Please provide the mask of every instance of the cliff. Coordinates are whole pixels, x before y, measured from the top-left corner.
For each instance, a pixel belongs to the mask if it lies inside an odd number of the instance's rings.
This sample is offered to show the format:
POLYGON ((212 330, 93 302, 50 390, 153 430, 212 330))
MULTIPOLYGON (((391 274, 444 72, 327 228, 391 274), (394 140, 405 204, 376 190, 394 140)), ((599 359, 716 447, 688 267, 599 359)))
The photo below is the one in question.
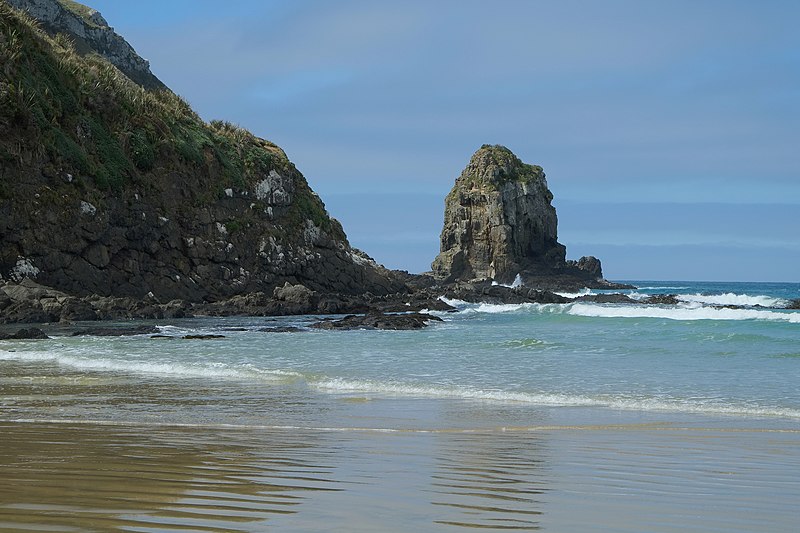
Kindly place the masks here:
POLYGON ((552 204, 553 196, 548 187, 543 170, 540 166, 525 164, 508 149, 502 146, 483 145, 473 156, 445 200, 444 226, 441 235, 441 251, 432 264, 434 276, 447 282, 489 278, 502 283, 511 283, 519 273, 526 280, 560 280, 561 285, 570 278, 583 284, 590 284, 602 279, 601 263, 595 257, 585 257, 577 261, 565 261, 566 248, 557 241, 557 214, 552 204))
POLYGON ((130 79, 144 88, 155 90, 167 88, 150 70, 148 61, 139 56, 128 42, 114 31, 98 11, 71 0, 5 0, 13 7, 25 11, 38 21, 41 28, 53 36, 60 34, 67 36, 71 41, 77 53, 81 55, 96 53, 114 65, 130 79))
POLYGON ((300 283, 315 291, 383 294, 403 289, 390 273, 350 246, 340 224, 329 216, 321 200, 279 147, 231 124, 219 121, 204 123, 183 100, 168 90, 156 90, 159 83, 135 52, 116 53, 125 47, 95 11, 66 0, 13 0, 15 5, 28 6, 54 36, 47 35, 31 17, 0 0, 0 280, 18 281, 26 277, 69 294, 150 297, 162 302, 177 298, 193 301, 213 300, 300 283), (77 35, 89 46, 98 46, 99 54, 79 54, 77 35))

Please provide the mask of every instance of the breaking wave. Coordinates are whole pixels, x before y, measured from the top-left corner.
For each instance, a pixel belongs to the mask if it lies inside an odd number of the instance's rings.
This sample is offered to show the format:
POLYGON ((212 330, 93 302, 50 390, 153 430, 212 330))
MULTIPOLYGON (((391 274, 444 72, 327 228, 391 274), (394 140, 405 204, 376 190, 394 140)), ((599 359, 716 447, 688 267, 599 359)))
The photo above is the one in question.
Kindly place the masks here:
POLYGON ((547 304, 526 303, 520 304, 504 304, 470 303, 458 300, 443 300, 459 309, 464 314, 487 313, 485 314, 515 313, 561 314, 584 317, 611 318, 649 318, 682 321, 707 320, 727 321, 738 320, 758 320, 800 323, 800 313, 788 311, 760 309, 739 309, 708 307, 699 302, 688 302, 675 306, 665 306, 626 304, 614 305, 589 303, 547 304))
POLYGON ((738 294, 730 293, 711 295, 710 294, 681 294, 676 297, 683 302, 698 303, 708 305, 726 305, 749 306, 774 307, 786 307, 787 301, 783 299, 760 295, 754 296, 743 294, 738 294))
POLYGON ((83 371, 113 372, 185 378, 236 379, 256 379, 273 382, 284 382, 301 376, 301 374, 289 371, 263 369, 247 363, 237 364, 230 364, 218 362, 185 362, 177 363, 111 359, 94 356, 46 351, 24 351, 12 352, 0 351, 0 360, 36 363, 53 363, 70 368, 83 371))
POLYGON ((800 313, 750 309, 733 309, 696 306, 692 307, 686 306, 668 307, 631 305, 617 306, 606 306, 577 303, 579 304, 570 304, 567 313, 576 316, 606 318, 653 318, 683 321, 706 320, 728 321, 733 320, 764 320, 794 323, 800 323, 800 313))
POLYGON ((529 404, 547 407, 599 407, 623 410, 676 412, 696 414, 711 414, 770 417, 800 418, 800 409, 730 404, 717 401, 645 398, 595 397, 565 394, 535 393, 464 387, 429 386, 365 380, 354 380, 335 378, 316 381, 309 384, 322 391, 337 394, 350 394, 354 393, 393 396, 452 399, 529 404))

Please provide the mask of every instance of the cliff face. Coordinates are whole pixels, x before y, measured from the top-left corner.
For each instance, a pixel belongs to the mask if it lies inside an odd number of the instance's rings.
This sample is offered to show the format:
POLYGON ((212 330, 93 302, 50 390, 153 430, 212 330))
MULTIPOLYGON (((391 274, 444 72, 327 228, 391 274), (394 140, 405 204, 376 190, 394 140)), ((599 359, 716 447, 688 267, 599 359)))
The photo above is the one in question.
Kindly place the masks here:
POLYGON ((13 7, 25 11, 38 21, 43 29, 52 35, 60 33, 69 37, 72 41, 76 51, 82 55, 93 52, 98 54, 111 63, 137 84, 151 90, 166 89, 165 85, 151 72, 147 61, 138 55, 128 42, 111 28, 99 12, 72 0, 5 0, 13 7))
MULTIPOLYGON (((147 91, 97 55, 80 55, 67 38, 45 35, 25 15, 0 0, 0 281, 27 278, 69 293, 142 297, 150 293, 157 299, 213 300, 254 291, 268 291, 287 282, 326 292, 385 294, 403 288, 382 268, 351 247, 339 223, 329 217, 322 202, 279 147, 226 122, 205 123, 178 97, 169 91, 147 91)), ((45 5, 71 28, 74 21, 55 0, 14 0, 16 4, 45 5)))
POLYGON ((506 147, 483 145, 472 157, 468 165, 457 179, 445 202, 444 226, 441 235, 441 252, 434 261, 432 267, 436 276, 447 281, 468 280, 478 278, 491 278, 503 283, 511 282, 519 274, 535 277, 571 275, 581 278, 593 279, 602 277, 600 262, 595 258, 582 258, 579 262, 565 261, 565 247, 557 242, 557 217, 542 167, 523 163, 506 147))

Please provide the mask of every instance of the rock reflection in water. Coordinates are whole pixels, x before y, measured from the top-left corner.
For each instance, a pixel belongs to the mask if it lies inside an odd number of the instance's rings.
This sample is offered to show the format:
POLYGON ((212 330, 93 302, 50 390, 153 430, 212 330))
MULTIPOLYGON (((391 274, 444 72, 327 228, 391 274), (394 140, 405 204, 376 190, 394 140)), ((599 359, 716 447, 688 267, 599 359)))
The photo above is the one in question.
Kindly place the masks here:
POLYGON ((0 529, 51 531, 161 531, 174 529, 200 531, 262 531, 272 516, 295 513, 311 492, 339 490, 332 478, 333 468, 314 447, 314 435, 283 432, 241 434, 229 431, 218 433, 208 429, 146 427, 130 428, 90 425, 0 423, 0 529))
POLYGON ((432 477, 433 496, 431 503, 441 510, 436 512, 435 523, 470 528, 505 530, 537 530, 543 506, 538 497, 546 490, 544 466, 542 461, 543 447, 538 436, 528 432, 499 434, 495 432, 473 434, 469 433, 440 435, 440 446, 437 455, 437 467, 432 477))

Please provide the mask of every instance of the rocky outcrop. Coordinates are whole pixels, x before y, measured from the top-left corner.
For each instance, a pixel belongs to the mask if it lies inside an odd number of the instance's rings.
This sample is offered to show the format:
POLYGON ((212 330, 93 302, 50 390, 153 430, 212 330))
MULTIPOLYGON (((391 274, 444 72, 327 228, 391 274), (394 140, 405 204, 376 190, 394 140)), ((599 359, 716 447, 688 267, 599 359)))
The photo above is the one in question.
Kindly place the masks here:
POLYGON ((128 42, 114 31, 99 12, 89 7, 70 0, 5 0, 14 7, 27 12, 40 23, 42 28, 52 35, 63 34, 72 40, 77 52, 83 55, 93 52, 98 54, 115 66, 133 81, 149 90, 166 89, 165 85, 151 72, 148 61, 139 56, 128 42))
POLYGON ((8 333, 0 332, 0 340, 28 340, 33 339, 37 340, 49 338, 43 331, 37 328, 24 328, 18 330, 14 333, 8 333))
MULTIPOLYGON (((281 148, 231 124, 219 121, 204 123, 185 102, 169 91, 146 92, 97 55, 79 56, 67 41, 49 38, 15 10, 0 2, 0 255, 0 282, 30 279, 76 298, 132 298, 136 303, 64 300, 40 309, 27 305, 31 323, 62 319, 86 320, 105 317, 104 308, 126 306, 132 315, 162 309, 175 299, 193 303, 225 301, 239 295, 268 294, 287 283, 321 293, 386 294, 404 290, 404 282, 350 245, 340 224, 329 216, 322 202, 281 148), (64 306, 74 309, 65 315, 64 306)), ((99 15, 69 0, 15 0, 14 5, 30 7, 30 13, 55 29, 116 42, 99 15)), ((107 57, 135 57, 121 51, 107 57)), ((285 299, 288 307, 298 302, 285 299)))
POLYGON ((559 277, 565 278, 557 283, 566 283, 571 279, 590 282, 602 279, 602 269, 599 260, 593 257, 584 257, 577 261, 565 261, 566 248, 557 241, 557 215, 552 203, 553 196, 548 187, 542 167, 523 163, 507 148, 497 145, 483 145, 472 157, 468 165, 457 179, 445 202, 444 226, 441 235, 441 252, 432 264, 434 276, 446 282, 486 278, 509 284, 520 274, 524 282, 553 280, 559 277))
POLYGON ((317 329, 330 330, 413 330, 421 329, 427 326, 433 321, 443 321, 438 317, 423 313, 388 314, 377 311, 373 311, 364 315, 349 315, 341 319, 325 320, 311 324, 309 327, 317 329))

